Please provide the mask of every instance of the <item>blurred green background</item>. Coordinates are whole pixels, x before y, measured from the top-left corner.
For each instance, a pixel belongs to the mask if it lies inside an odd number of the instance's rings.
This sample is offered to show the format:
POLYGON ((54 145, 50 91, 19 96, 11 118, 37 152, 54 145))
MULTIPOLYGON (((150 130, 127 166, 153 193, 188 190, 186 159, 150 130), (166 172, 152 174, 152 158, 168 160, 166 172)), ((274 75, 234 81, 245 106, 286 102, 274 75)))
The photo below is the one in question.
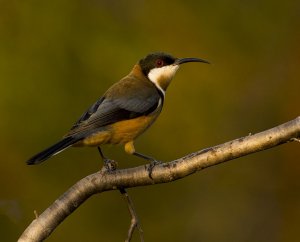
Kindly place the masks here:
MULTIPOLYGON (((154 156, 163 161, 169 161, 194 151, 266 129, 295 118, 299 115, 300 63, 300 1, 253 1, 191 1, 91 0, 33 1, 7 0, 0 2, 0 108, 1 112, 0 236, 0 241, 15 241, 34 217, 33 209, 40 213, 73 184, 83 177, 98 170, 102 166, 96 148, 70 149, 38 166, 26 166, 25 161, 31 156, 57 141, 72 125, 86 108, 99 98, 110 85, 128 73, 134 64, 148 53, 154 51, 166 51, 178 57, 199 57, 211 61, 213 65, 191 64, 183 65, 169 88, 163 113, 152 128, 137 140, 136 147, 140 152, 154 156)), ((181 180, 169 184, 129 189, 137 209, 145 234, 145 241, 283 241, 299 241, 300 207, 300 144, 292 143, 213 167, 181 180)), ((47 241, 124 241, 129 223, 129 217, 126 205, 118 192, 114 191, 92 197, 60 225, 47 241)), ((144 161, 126 155, 121 147, 105 147, 104 152, 110 157, 119 161, 120 168, 141 165, 144 161)), ((136 233, 132 241, 140 241, 136 233)))

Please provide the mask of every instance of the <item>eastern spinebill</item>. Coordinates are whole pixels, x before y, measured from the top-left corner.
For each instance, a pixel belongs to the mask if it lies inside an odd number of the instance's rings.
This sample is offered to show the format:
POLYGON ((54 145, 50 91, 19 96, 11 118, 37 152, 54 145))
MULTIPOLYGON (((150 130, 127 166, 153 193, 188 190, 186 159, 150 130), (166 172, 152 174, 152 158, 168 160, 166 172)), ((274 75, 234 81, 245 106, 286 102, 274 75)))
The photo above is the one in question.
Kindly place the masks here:
POLYGON ((101 155, 105 162, 107 159, 103 155, 99 146, 106 144, 124 144, 126 153, 138 156, 147 160, 151 161, 150 166, 154 166, 156 160, 151 157, 142 154, 135 151, 134 140, 153 124, 161 112, 164 103, 165 93, 171 81, 181 64, 191 62, 197 62, 210 63, 205 60, 197 58, 176 58, 168 54, 161 52, 156 52, 148 55, 135 64, 130 73, 108 89, 101 98, 94 103, 79 119, 64 137, 60 141, 30 158, 27 162, 28 165, 38 164, 55 155, 69 147, 78 147, 83 146, 98 147, 101 155))

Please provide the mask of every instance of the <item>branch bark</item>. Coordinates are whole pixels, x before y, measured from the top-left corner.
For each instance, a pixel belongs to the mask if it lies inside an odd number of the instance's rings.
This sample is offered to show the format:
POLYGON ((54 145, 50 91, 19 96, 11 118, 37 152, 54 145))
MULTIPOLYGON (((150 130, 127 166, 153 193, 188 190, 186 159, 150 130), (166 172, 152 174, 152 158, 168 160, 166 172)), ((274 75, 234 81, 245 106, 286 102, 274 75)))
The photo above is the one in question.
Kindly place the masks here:
POLYGON ((176 160, 155 166, 152 173, 152 179, 149 177, 147 169, 149 165, 145 165, 137 167, 109 172, 103 169, 82 179, 75 184, 60 197, 37 218, 33 220, 18 240, 20 242, 25 242, 41 241, 47 238, 63 220, 73 212, 79 206, 92 195, 111 190, 164 183, 180 179, 206 168, 253 153, 268 149, 284 143, 295 141, 299 141, 300 135, 300 116, 295 119, 265 131, 256 134, 243 137, 212 147, 198 151, 176 160))

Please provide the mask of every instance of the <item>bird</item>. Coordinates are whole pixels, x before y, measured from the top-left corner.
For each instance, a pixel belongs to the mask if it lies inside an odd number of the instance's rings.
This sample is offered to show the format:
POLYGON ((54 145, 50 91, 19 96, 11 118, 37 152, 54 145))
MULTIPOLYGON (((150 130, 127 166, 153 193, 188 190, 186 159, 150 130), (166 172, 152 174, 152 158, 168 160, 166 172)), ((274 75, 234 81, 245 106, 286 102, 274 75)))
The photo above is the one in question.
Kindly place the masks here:
POLYGON ((162 52, 155 52, 147 55, 136 63, 129 74, 114 84, 91 106, 82 115, 61 140, 27 160, 27 165, 33 165, 38 164, 59 153, 70 147, 80 147, 84 146, 91 147, 97 147, 104 162, 107 168, 109 168, 110 159, 106 158, 101 151, 101 146, 107 144, 120 144, 124 145, 125 152, 150 161, 150 171, 159 162, 152 157, 145 155, 136 151, 134 145, 134 140, 152 125, 162 111, 166 91, 170 83, 181 64, 192 62, 200 62, 209 64, 207 60, 196 58, 176 58, 169 54, 162 52))

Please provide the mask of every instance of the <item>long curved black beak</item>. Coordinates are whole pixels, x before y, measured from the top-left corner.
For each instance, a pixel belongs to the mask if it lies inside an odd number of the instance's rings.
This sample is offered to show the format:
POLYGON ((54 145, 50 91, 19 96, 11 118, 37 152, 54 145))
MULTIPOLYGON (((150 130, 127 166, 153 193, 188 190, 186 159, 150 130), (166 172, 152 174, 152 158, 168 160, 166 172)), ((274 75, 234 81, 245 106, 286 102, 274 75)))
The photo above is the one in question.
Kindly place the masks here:
POLYGON ((179 65, 184 63, 193 62, 200 62, 208 64, 210 64, 209 62, 203 59, 195 58, 179 58, 177 59, 176 59, 174 63, 175 65, 179 65))

